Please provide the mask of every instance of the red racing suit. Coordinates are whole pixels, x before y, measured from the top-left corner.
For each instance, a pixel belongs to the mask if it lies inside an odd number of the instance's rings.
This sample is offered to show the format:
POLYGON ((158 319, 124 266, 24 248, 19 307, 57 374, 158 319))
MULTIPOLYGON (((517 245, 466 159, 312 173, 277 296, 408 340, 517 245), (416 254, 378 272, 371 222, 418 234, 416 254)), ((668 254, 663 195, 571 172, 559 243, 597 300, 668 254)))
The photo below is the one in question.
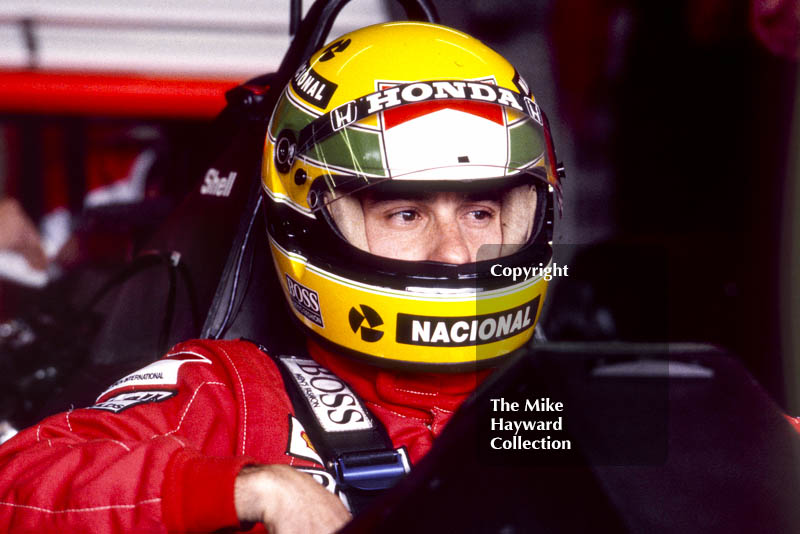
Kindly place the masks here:
MULTIPOLYGON (((123 378, 100 395, 96 405, 52 416, 20 433, 0 447, 0 530, 6 532, 103 532, 208 532, 227 527, 240 528, 233 500, 234 481, 240 469, 247 464, 288 464, 309 472, 322 483, 332 485, 294 412, 275 362, 251 343, 244 341, 192 341, 177 345, 165 358, 123 378)), ((427 451, 452 414, 484 375, 398 374, 344 359, 311 344, 308 349, 314 359, 347 382, 385 427, 395 447, 406 446, 413 464, 427 451)))

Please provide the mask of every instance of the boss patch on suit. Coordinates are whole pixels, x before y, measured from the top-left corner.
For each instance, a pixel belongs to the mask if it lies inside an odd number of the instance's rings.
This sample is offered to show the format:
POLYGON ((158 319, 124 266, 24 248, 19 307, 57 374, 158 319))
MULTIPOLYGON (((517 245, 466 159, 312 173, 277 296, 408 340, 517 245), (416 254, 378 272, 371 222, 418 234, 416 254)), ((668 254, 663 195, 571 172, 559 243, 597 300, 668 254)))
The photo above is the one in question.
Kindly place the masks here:
POLYGON ((278 359, 288 370, 292 378, 298 385, 305 400, 325 432, 341 432, 355 430, 371 429, 373 425, 370 415, 346 383, 333 373, 317 363, 313 360, 283 356, 278 359))

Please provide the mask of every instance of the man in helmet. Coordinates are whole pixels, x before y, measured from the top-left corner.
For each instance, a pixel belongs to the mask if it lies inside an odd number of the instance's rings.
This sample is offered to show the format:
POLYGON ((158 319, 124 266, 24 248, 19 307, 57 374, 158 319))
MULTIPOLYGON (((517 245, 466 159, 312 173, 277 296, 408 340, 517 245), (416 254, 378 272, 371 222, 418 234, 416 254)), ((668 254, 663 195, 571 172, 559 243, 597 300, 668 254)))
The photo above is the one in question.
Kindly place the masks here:
POLYGON ((546 281, 539 277, 515 280, 494 274, 506 267, 541 266, 550 263, 553 209, 560 191, 546 119, 515 69, 487 46, 456 30, 427 23, 388 23, 344 35, 312 56, 297 72, 280 97, 266 135, 262 177, 269 245, 290 312, 310 341, 291 355, 269 354, 248 341, 193 341, 177 345, 166 357, 113 383, 91 407, 53 416, 6 443, 0 451, 0 522, 11 530, 106 532, 212 531, 260 522, 275 532, 314 532, 335 530, 350 517, 342 502, 357 503, 366 487, 385 484, 385 478, 348 479, 365 460, 396 476, 424 456, 455 410, 499 361, 529 341, 543 303, 546 281), (373 438, 387 445, 376 452, 373 438))

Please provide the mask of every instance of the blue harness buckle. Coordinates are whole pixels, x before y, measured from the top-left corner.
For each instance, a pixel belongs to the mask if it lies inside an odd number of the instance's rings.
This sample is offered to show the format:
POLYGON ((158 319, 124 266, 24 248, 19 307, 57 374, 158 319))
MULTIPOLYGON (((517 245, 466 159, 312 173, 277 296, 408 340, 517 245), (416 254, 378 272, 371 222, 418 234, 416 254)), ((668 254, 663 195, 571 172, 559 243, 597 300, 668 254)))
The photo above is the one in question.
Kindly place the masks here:
POLYGON ((342 487, 368 491, 374 491, 387 489, 393 486, 410 471, 410 464, 405 446, 398 449, 356 452, 340 454, 333 463, 333 467, 337 481, 342 487))

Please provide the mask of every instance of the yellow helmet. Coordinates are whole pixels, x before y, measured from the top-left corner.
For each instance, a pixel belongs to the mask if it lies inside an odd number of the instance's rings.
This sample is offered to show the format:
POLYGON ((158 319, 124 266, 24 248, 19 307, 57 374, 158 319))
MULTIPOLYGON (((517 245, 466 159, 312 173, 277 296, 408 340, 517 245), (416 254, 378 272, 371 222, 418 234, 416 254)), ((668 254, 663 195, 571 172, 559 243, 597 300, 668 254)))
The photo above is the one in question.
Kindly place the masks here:
POLYGON ((554 197, 560 205, 560 180, 546 118, 522 78, 505 59, 477 40, 454 29, 430 23, 396 22, 367 27, 340 37, 314 54, 294 75, 280 97, 269 124, 261 168, 269 238, 274 261, 289 306, 297 320, 316 337, 342 351, 393 367, 458 370, 470 365, 495 362, 529 340, 543 304, 547 283, 541 272, 551 262, 554 197), (502 243, 482 246, 475 262, 457 265, 433 261, 408 261, 372 255, 364 235, 364 218, 358 195, 365 190, 395 188, 425 191, 497 191, 501 196, 502 243), (538 276, 523 278, 508 275, 518 266, 539 267, 538 276))

